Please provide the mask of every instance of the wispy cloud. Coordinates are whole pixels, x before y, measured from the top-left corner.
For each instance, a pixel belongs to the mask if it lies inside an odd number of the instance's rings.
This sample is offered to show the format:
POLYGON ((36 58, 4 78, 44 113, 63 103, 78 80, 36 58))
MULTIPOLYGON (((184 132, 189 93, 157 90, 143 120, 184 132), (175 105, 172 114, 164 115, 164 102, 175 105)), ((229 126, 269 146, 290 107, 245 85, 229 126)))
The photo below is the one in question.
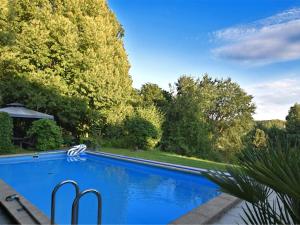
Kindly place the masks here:
POLYGON ((294 8, 275 15, 249 24, 228 28, 214 32, 213 36, 216 41, 220 43, 219 47, 213 49, 213 53, 218 57, 248 63, 263 64, 300 59, 300 8, 294 8))
POLYGON ((269 82, 262 83, 246 87, 246 91, 254 96, 254 102, 256 103, 257 107, 255 118, 259 120, 268 119, 285 119, 289 109, 294 103, 299 102, 300 104, 300 76, 296 77, 284 78, 276 80, 269 82))

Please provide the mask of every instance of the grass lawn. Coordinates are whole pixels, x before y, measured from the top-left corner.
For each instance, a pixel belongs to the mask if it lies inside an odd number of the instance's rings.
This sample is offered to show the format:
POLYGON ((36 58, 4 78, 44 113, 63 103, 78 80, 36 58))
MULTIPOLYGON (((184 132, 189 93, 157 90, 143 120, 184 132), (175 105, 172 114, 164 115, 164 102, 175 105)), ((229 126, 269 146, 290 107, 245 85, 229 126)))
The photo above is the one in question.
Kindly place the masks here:
POLYGON ((157 150, 141 151, 134 151, 126 149, 116 148, 112 148, 104 147, 99 151, 110 153, 140 158, 157 161, 177 164, 181 165, 194 167, 206 169, 211 169, 224 170, 226 165, 226 164, 216 162, 197 158, 193 157, 187 157, 174 154, 157 150))
POLYGON ((0 150, 0 155, 5 155, 16 154, 20 154, 33 153, 37 151, 24 149, 16 147, 10 150, 0 150))

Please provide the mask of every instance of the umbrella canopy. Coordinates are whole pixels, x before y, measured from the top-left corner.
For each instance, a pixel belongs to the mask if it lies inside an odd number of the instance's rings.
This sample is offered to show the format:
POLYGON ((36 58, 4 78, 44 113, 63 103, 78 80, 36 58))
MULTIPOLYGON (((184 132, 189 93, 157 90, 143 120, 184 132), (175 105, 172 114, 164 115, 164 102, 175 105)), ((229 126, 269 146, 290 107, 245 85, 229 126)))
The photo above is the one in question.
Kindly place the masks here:
POLYGON ((5 105, 8 107, 1 108, 0 111, 0 112, 4 112, 8 113, 11 117, 16 118, 22 118, 41 119, 50 119, 54 120, 54 116, 43 113, 28 109, 23 105, 19 103, 13 103, 5 105))

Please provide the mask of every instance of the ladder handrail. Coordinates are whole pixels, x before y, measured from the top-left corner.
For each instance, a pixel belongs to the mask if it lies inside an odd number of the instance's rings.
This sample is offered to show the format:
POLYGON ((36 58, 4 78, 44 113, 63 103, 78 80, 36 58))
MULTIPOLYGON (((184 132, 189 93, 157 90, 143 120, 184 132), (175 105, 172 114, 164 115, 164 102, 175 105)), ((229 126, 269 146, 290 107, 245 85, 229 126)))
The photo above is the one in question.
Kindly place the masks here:
POLYGON ((97 214, 97 225, 101 225, 101 221, 102 205, 102 199, 101 195, 97 190, 93 189, 88 189, 80 193, 76 197, 74 201, 73 200, 72 209, 72 215, 71 224, 73 225, 77 225, 78 223, 78 212, 79 202, 81 198, 82 197, 87 194, 89 193, 93 193, 97 198, 98 205, 97 214))
POLYGON ((65 180, 56 185, 52 192, 51 197, 51 224, 55 224, 55 214, 56 198, 56 194, 59 189, 66 184, 72 184, 74 186, 76 193, 76 198, 77 198, 80 192, 78 184, 75 181, 71 180, 65 180))

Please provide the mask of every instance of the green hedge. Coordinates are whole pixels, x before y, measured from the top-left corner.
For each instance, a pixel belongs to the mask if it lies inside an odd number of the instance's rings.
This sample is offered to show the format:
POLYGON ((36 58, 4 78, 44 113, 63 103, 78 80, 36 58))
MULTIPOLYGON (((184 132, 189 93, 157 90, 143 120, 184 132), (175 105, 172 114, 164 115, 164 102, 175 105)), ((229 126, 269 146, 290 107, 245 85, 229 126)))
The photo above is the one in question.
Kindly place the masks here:
POLYGON ((36 149, 39 150, 49 150, 59 148, 63 142, 62 133, 61 128, 57 125, 55 121, 46 119, 42 119, 40 120, 34 121, 31 127, 28 131, 27 133, 28 137, 30 137, 34 139, 36 149))
POLYGON ((12 147, 13 125, 13 122, 11 118, 7 113, 1 112, 0 113, 0 150, 6 150, 12 147))

